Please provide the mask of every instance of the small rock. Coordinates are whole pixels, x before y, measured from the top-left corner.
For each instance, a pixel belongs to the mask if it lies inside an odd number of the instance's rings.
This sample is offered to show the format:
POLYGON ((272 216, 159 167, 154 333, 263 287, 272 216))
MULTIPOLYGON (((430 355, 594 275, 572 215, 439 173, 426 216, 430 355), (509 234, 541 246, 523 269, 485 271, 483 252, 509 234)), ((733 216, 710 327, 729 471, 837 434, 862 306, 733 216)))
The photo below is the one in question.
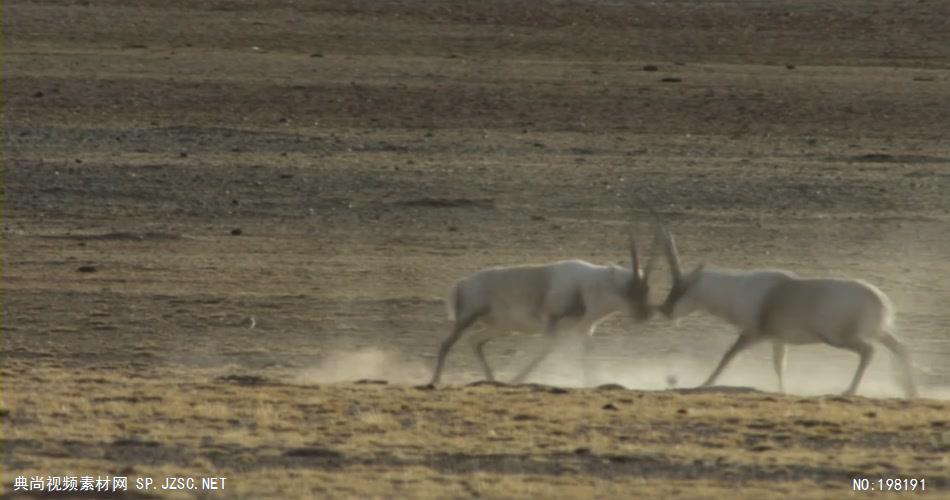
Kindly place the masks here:
POLYGON ((243 232, 240 228, 236 228, 231 230, 230 234, 235 236, 242 235, 243 233, 243 232))
POLYGON ((660 80, 661 82, 670 83, 677 83, 682 82, 682 78, 672 77, 665 77, 660 80))
POLYGON ((796 68, 797 67, 793 64, 787 64, 785 67, 790 70, 792 70, 796 68))
POLYGON ((579 455, 590 455, 591 453, 591 449, 587 447, 579 447, 574 450, 574 454, 579 455))
POLYGON ((95 266, 89 265, 83 265, 78 268, 77 271, 83 273, 92 273, 97 272, 97 268, 95 266))
POLYGON ((681 408, 677 410, 677 413, 680 414, 685 415, 689 413, 688 409, 685 408, 681 408))
POLYGON ((655 65, 644 65, 642 68, 643 71, 651 72, 658 71, 659 67, 655 65))
POLYGON ((44 95, 45 94, 41 91, 37 91, 33 96, 35 98, 42 98, 44 95))
POLYGON ((603 406, 602 407, 603 410, 613 411, 617 411, 619 409, 615 405, 611 403, 608 403, 603 406))
POLYGON ((388 385, 388 381, 384 380, 370 379, 360 379, 355 382, 355 384, 360 385, 388 385))

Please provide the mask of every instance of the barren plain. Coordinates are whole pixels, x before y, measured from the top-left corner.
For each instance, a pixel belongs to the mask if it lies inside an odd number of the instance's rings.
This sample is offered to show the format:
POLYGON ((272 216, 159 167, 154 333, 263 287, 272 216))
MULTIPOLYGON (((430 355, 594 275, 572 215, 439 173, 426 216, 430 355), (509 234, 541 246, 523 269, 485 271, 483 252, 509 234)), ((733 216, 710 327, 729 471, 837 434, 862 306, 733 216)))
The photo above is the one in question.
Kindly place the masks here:
MULTIPOLYGON (((2 11, 3 189, 1 362, 2 498, 45 498, 59 493, 12 491, 16 476, 127 476, 131 487, 121 498, 608 498, 830 498, 880 496, 950 498, 950 24, 946 1, 525 1, 61 0, 7 0, 2 11), (579 258, 601 263, 625 262, 627 233, 650 234, 651 205, 675 232, 686 265, 788 268, 803 275, 859 276, 883 288, 897 305, 899 334, 911 347, 923 398, 900 400, 885 351, 880 350, 857 397, 839 397, 858 362, 855 355, 820 346, 792 348, 787 372, 789 395, 778 394, 767 347, 740 356, 712 391, 693 391, 736 336, 730 327, 705 315, 637 324, 619 315, 602 324, 595 341, 595 386, 583 387, 576 355, 558 352, 527 385, 484 384, 470 349, 461 342, 450 358, 443 388, 425 388, 437 346, 450 328, 442 298, 457 279, 484 266, 579 258), (134 489, 135 477, 228 477, 224 491, 134 489), (926 479, 927 492, 854 492, 853 478, 926 479)), ((489 359, 505 378, 516 371, 539 344, 526 334, 488 344, 489 359)), ((659 273, 653 301, 661 301, 666 283, 659 273)))

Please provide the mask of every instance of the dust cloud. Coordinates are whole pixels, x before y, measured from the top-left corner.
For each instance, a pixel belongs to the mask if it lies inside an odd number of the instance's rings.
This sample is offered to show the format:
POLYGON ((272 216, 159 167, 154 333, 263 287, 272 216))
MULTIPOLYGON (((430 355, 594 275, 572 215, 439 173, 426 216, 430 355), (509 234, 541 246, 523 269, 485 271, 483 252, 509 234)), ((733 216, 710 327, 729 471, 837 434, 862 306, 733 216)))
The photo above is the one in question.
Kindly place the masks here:
MULTIPOLYGON (((569 352, 552 358, 540 366, 538 373, 530 381, 562 386, 581 387, 612 383, 631 389, 648 390, 659 390, 696 387, 703 383, 714 369, 725 349, 703 356, 680 354, 665 354, 625 358, 619 357, 597 358, 587 364, 588 371, 585 375, 583 362, 569 352)), ((849 385, 857 367, 858 359, 857 355, 823 346, 789 346, 788 360, 784 375, 787 394, 802 396, 838 395, 849 385)), ((716 385, 734 387, 747 387, 766 392, 778 392, 778 382, 773 367, 770 347, 764 346, 760 349, 754 348, 737 356, 717 380, 716 385)), ((882 346, 878 351, 863 378, 858 390, 858 396, 881 398, 903 397, 904 393, 896 377, 896 363, 882 346)), ((915 359, 916 378, 921 397, 937 399, 950 399, 950 382, 934 376, 933 368, 915 359)))
POLYGON ((418 384, 425 380, 431 375, 428 367, 420 360, 413 360, 399 352, 377 348, 365 348, 356 350, 344 350, 332 351, 323 357, 316 366, 303 369, 294 378, 294 382, 305 384, 335 383, 350 382, 366 379, 371 380, 383 380, 391 383, 418 384))
MULTIPOLYGON (((715 348, 704 354, 676 352, 606 356, 596 352, 585 362, 579 345, 567 342, 559 346, 526 381, 568 388, 593 387, 604 384, 617 384, 635 390, 662 390, 698 387, 709 375, 726 349, 715 348)), ((331 349, 315 365, 298 371, 292 378, 295 383, 308 384, 344 383, 366 379, 411 385, 426 384, 431 376, 433 360, 390 349, 370 347, 359 349, 331 349)), ((824 346, 791 346, 784 378, 788 395, 805 396, 838 395, 847 387, 853 377, 858 360, 856 355, 824 346)), ((767 392, 778 392, 777 379, 772 367, 771 350, 768 346, 758 346, 738 355, 717 380, 719 386, 746 387, 767 392)), ((903 397, 903 392, 897 381, 894 363, 886 349, 879 348, 860 385, 857 395, 878 398, 903 397)), ((465 384, 483 380, 483 374, 473 366, 474 357, 465 348, 451 354, 443 380, 447 384, 465 384)), ((933 369, 915 359, 918 387, 923 398, 950 399, 950 381, 933 377, 933 369)), ((531 349, 519 349, 506 357, 493 359, 497 380, 508 382, 533 355, 531 349)))

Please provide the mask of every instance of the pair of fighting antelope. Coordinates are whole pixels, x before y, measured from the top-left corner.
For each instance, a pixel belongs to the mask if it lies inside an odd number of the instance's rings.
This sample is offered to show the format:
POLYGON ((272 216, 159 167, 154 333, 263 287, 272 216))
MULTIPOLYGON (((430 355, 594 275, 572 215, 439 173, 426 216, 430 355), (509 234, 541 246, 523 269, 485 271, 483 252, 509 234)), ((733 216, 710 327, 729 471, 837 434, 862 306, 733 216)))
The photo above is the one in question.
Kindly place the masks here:
POLYGON ((486 268, 460 280, 452 289, 448 298, 448 313, 455 326, 440 347, 431 385, 439 382, 447 354, 454 344, 477 323, 483 326, 469 338, 487 380, 495 379, 482 351, 488 341, 512 332, 545 332, 545 346, 512 381, 521 382, 553 351, 559 334, 584 334, 585 362, 596 326, 610 315, 625 309, 640 323, 649 320, 657 309, 668 318, 678 318, 701 309, 739 328, 739 336, 702 386, 711 386, 737 353, 761 342, 770 340, 779 390, 784 393, 783 373, 786 359, 786 346, 823 343, 857 353, 861 357, 853 378, 844 395, 854 394, 875 351, 875 340, 891 350, 898 362, 898 378, 908 398, 918 395, 906 346, 894 336, 894 308, 887 296, 876 287, 862 280, 830 278, 803 278, 785 270, 744 271, 712 268, 701 264, 687 274, 683 274, 674 238, 668 229, 658 225, 654 249, 646 266, 641 267, 636 241, 630 240, 631 267, 603 266, 572 259, 548 264, 486 268), (656 261, 658 246, 663 248, 672 276, 672 287, 664 302, 657 307, 648 302, 650 273, 656 261))

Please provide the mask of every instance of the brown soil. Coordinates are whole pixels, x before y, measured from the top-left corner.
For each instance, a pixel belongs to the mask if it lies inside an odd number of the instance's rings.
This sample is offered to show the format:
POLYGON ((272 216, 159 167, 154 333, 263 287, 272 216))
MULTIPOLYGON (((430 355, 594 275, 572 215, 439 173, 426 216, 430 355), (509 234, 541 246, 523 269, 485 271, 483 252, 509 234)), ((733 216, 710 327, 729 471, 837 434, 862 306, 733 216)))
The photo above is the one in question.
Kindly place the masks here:
MULTIPOLYGON (((950 362, 950 288, 950 49, 946 1, 843 2, 375 1, 41 1, 10 0, 3 9, 3 129, 2 492, 20 475, 92 475, 228 477, 226 497, 629 497, 801 496, 838 498, 851 494, 852 478, 926 478, 930 497, 948 492, 950 362), (651 206, 673 228, 686 264, 790 268, 803 275, 859 276, 881 287, 898 306, 900 333, 911 347, 925 399, 900 402, 882 350, 857 398, 828 397, 846 387, 856 357, 824 346, 791 350, 788 397, 756 391, 679 392, 661 389, 698 384, 735 336, 730 327, 705 316, 637 325, 620 316, 603 323, 597 337, 598 383, 619 383, 629 389, 551 389, 547 386, 463 386, 481 377, 467 346, 460 345, 449 361, 446 389, 424 390, 435 350, 448 328, 442 298, 455 280, 484 266, 579 258, 602 263, 623 261, 628 230, 649 235, 651 206), (365 378, 389 380, 387 385, 350 383, 365 378)), ((723 375, 722 384, 775 390, 768 351, 747 352, 723 375)), ((513 337, 488 345, 489 357, 504 377, 514 373, 538 344, 532 337, 513 337)), ((579 385, 577 360, 568 353, 542 365, 535 381, 570 387, 579 385)), ((153 490, 139 496, 223 496, 218 492, 153 490)))

